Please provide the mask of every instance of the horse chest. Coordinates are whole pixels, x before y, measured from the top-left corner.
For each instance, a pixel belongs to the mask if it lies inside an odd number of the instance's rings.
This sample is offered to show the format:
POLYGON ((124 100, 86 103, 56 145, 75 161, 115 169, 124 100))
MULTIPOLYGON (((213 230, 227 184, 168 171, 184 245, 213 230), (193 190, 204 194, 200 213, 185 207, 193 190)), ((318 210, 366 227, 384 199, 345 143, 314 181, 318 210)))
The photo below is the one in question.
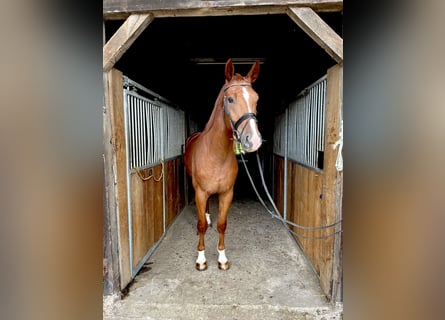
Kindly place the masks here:
POLYGON ((210 193, 217 193, 226 191, 231 188, 232 188, 235 183, 238 171, 236 159, 227 161, 226 162, 212 161, 211 159, 207 159, 207 161, 203 161, 197 164, 200 168, 199 172, 196 177, 197 182, 200 188, 210 193))

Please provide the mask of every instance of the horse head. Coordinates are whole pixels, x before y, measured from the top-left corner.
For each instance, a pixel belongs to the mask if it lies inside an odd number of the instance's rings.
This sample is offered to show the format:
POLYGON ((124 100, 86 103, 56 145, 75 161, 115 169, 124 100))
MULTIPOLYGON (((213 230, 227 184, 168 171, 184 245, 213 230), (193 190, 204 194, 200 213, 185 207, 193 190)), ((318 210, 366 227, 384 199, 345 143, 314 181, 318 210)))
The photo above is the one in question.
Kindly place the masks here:
POLYGON ((253 88, 251 84, 255 82, 258 77, 259 71, 259 61, 255 62, 246 76, 242 76, 235 72, 233 63, 230 58, 225 65, 225 77, 226 81, 224 87, 224 108, 227 118, 229 127, 232 131, 239 152, 254 152, 262 145, 262 138, 257 126, 257 118, 256 120, 258 95, 253 88))

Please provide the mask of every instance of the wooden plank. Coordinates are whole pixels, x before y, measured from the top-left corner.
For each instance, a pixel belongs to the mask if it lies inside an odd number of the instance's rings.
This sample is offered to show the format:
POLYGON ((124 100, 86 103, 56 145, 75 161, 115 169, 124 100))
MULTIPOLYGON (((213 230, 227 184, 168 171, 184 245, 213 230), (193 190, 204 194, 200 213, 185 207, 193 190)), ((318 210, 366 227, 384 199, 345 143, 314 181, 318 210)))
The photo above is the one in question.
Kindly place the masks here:
POLYGON ((105 20, 118 19, 125 19, 129 14, 136 13, 145 13, 149 12, 156 17, 212 16, 239 15, 283 14, 285 14, 287 7, 308 7, 317 12, 338 12, 343 10, 343 0, 293 0, 289 1, 281 0, 244 0, 246 1, 230 0, 207 1, 197 0, 184 1, 176 0, 153 1, 139 0, 103 0, 103 16, 105 20))
POLYGON ((343 39, 320 18, 313 9, 305 7, 290 7, 287 12, 291 19, 303 30, 318 44, 338 63, 342 63, 343 59, 343 39))
MULTIPOLYGON (((133 256, 133 269, 142 259, 151 247, 149 240, 149 228, 148 207, 145 201, 145 190, 147 186, 146 181, 142 181, 136 173, 132 173, 130 178, 131 180, 131 192, 132 212, 133 256)), ((142 174, 147 177, 149 173, 147 168, 146 170, 142 170, 142 174)))
MULTIPOLYGON (((293 162, 289 160, 288 169, 288 175, 289 179, 288 186, 288 193, 289 197, 288 206, 288 220, 303 226, 320 226, 324 224, 322 217, 323 217, 320 195, 322 191, 323 181, 323 175, 318 172, 293 162)), ((323 241, 316 239, 306 239, 295 236, 296 241, 298 241, 317 272, 320 273, 320 266, 323 261, 323 241)), ((302 236, 311 237, 317 237, 326 234, 322 231, 313 231, 305 230, 295 227, 291 229, 302 236)))
POLYGON ((167 198, 166 205, 166 227, 168 227, 172 221, 176 213, 176 206, 178 200, 177 198, 178 196, 176 188, 175 183, 177 183, 175 173, 175 160, 165 162, 165 172, 164 177, 166 184, 166 200, 167 198))
MULTIPOLYGON (((156 243, 161 237, 163 233, 164 229, 163 205, 163 180, 158 181, 160 182, 155 182, 153 187, 154 215, 154 239, 156 243)), ((161 164, 153 168, 154 177, 158 177, 162 174, 162 169, 161 164)))
MULTIPOLYGON (((343 173, 336 170, 335 165, 337 157, 337 149, 333 150, 333 146, 340 136, 340 128, 342 116, 342 105, 343 69, 341 65, 336 65, 328 70, 327 80, 326 107, 325 149, 324 162, 325 162, 323 191, 324 199, 323 206, 326 217, 325 224, 331 224, 340 219, 342 215, 341 211, 342 195, 343 173)), ((324 240, 323 264, 321 265, 320 276, 320 283, 324 293, 334 301, 341 297, 336 295, 341 291, 341 261, 337 261, 335 271, 333 266, 335 255, 338 259, 341 255, 341 234, 335 238, 336 244, 334 248, 334 238, 324 240), (336 296, 332 295, 335 291, 336 296), (335 282, 336 287, 333 286, 335 282)))
POLYGON ((274 201, 276 205, 279 212, 283 212, 284 206, 284 159, 280 156, 275 155, 274 162, 274 201))
POLYGON ((149 13, 145 14, 133 14, 127 18, 123 24, 103 47, 103 71, 108 72, 134 42, 143 31, 153 20, 153 15, 149 13))
POLYGON ((120 288, 119 277, 118 234, 118 208, 116 195, 115 174, 116 161, 113 147, 110 142, 112 139, 112 129, 110 111, 110 84, 108 74, 104 72, 103 76, 104 86, 104 99, 103 128, 104 164, 104 220, 103 224, 104 242, 104 259, 103 294, 108 295, 119 292, 120 288))
POLYGON ((147 209, 148 217, 148 227, 149 225, 148 234, 148 243, 149 247, 152 247, 155 243, 155 218, 156 212, 155 203, 154 196, 155 198, 154 189, 154 185, 156 182, 152 179, 148 180, 150 181, 146 181, 145 192, 144 191, 146 202, 145 200, 145 205, 147 209))
POLYGON ((104 142, 110 143, 114 154, 114 158, 113 162, 115 167, 114 174, 115 194, 116 200, 118 244, 119 252, 120 288, 122 291, 131 280, 129 249, 128 214, 127 188, 126 173, 126 162, 125 158, 126 146, 125 136, 124 117, 123 96, 122 92, 123 84, 123 75, 118 69, 112 69, 108 74, 108 86, 110 102, 111 139, 104 142))

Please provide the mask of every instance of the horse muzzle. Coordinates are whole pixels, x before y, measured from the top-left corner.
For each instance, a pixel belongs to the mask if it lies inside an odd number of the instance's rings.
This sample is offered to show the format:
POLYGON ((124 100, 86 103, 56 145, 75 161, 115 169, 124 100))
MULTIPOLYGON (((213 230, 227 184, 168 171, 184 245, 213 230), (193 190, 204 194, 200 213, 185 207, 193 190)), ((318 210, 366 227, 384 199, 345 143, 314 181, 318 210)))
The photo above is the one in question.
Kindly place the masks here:
POLYGON ((244 151, 247 152, 253 152, 259 149, 262 143, 262 138, 260 134, 251 134, 245 133, 247 134, 242 135, 240 141, 241 139, 241 144, 244 151))

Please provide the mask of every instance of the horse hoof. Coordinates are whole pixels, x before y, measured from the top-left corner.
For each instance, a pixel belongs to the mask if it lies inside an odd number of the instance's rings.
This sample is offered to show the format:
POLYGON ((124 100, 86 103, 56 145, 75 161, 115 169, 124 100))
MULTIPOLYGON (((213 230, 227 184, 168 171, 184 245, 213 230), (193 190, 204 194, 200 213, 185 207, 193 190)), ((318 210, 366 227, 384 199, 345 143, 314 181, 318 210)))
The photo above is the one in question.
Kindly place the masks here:
POLYGON ((206 262, 200 263, 197 262, 196 265, 196 269, 199 271, 203 271, 207 269, 207 264, 206 262))
POLYGON ((218 262, 218 268, 221 270, 228 270, 230 267, 230 265, 228 261, 224 263, 218 262))

